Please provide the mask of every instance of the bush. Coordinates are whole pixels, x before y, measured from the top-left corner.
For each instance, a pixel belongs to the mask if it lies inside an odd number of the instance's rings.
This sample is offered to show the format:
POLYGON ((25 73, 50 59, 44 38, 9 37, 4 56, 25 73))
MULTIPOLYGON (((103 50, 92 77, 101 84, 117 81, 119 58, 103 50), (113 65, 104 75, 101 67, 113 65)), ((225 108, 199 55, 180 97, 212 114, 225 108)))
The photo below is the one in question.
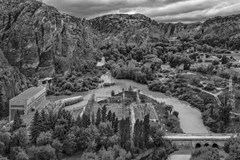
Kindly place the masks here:
POLYGON ((68 82, 64 84, 63 87, 65 90, 70 90, 70 91, 74 90, 74 85, 70 82, 68 82))
POLYGON ((72 95, 73 94, 72 91, 68 90, 66 90, 65 93, 65 95, 72 95))
POLYGON ((215 90, 215 85, 211 83, 208 83, 206 87, 204 87, 204 90, 208 91, 212 91, 215 90))
POLYGON ((214 65, 219 65, 220 62, 216 60, 215 60, 211 63, 214 65))

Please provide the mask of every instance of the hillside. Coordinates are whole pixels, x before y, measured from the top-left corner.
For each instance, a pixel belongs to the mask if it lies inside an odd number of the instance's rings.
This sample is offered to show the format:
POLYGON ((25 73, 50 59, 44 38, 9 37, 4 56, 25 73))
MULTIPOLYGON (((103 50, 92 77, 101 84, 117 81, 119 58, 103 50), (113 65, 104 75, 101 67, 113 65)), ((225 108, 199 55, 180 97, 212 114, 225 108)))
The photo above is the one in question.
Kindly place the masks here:
MULTIPOLYGON (((0 0, 0 96, 0 102, 5 102, 20 93, 20 92, 36 83, 37 78, 42 78, 56 74, 62 74, 67 73, 72 70, 81 70, 95 66, 97 60, 102 57, 98 55, 97 46, 99 41, 86 24, 85 20, 64 14, 62 14, 55 8, 34 0, 0 0)), ((3 107, 0 106, 0 110, 8 107, 8 103, 0 103, 3 107)), ((7 113, 8 109, 5 109, 4 113, 7 113)))
POLYGON ((108 15, 96 18, 89 20, 92 27, 100 36, 104 37, 106 41, 123 42, 131 43, 133 42, 138 44, 138 40, 142 43, 147 42, 153 42, 160 41, 163 39, 168 39, 171 37, 189 37, 198 41, 199 44, 207 44, 214 47, 233 47, 235 50, 234 41, 239 37, 240 29, 240 15, 236 15, 224 17, 219 17, 213 18, 208 20, 203 23, 196 23, 188 24, 178 23, 174 24, 170 23, 160 23, 145 16, 140 14, 131 15, 121 14, 117 14, 115 15, 108 15))
POLYGON ((34 0, 2 0, 0 3, 1 12, 0 17, 0 45, 2 50, 10 65, 17 67, 25 75, 29 76, 38 73, 43 77, 56 73, 54 72, 61 73, 68 71, 72 67, 82 67, 83 64, 87 65, 95 63, 97 51, 96 52, 97 39, 88 28, 84 21, 86 20, 63 14, 62 14, 55 8, 34 0))

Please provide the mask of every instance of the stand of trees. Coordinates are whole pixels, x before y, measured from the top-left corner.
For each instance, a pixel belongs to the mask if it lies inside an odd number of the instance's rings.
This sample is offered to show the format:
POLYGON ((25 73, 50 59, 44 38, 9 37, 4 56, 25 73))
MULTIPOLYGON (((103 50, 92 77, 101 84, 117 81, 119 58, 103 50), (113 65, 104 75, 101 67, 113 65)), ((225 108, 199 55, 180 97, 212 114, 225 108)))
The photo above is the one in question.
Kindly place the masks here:
POLYGON ((210 147, 202 147, 200 148, 195 150, 192 154, 192 156, 190 160, 220 160, 220 157, 218 149, 210 147))
MULTIPOLYGON (((23 127, 21 117, 17 113, 14 119, 14 123, 12 126, 11 132, 7 132, 2 130, 0 132, 0 157, 5 157, 0 159, 21 160, 26 160, 31 159, 40 160, 61 159, 63 154, 72 155, 79 151, 84 152, 83 156, 86 160, 94 157, 104 159, 124 159, 129 160, 141 151, 155 146, 157 152, 160 145, 156 145, 155 143, 159 143, 159 138, 161 139, 161 144, 165 144, 164 140, 158 135, 160 137, 153 137, 157 133, 151 131, 149 119, 149 115, 146 115, 144 121, 136 123, 134 134, 134 139, 135 149, 131 144, 132 139, 130 135, 131 131, 131 123, 129 118, 123 119, 119 121, 115 114, 110 111, 108 113, 105 105, 102 109, 98 109, 96 117, 91 114, 83 114, 83 117, 78 116, 75 121, 69 111, 62 110, 57 113, 43 110, 40 112, 36 111, 30 127, 30 137, 27 133, 27 129, 23 127), (154 139, 152 141, 150 137, 154 139)), ((161 147, 168 151, 161 154, 168 155, 169 150, 171 149, 171 144, 168 143, 161 147)))

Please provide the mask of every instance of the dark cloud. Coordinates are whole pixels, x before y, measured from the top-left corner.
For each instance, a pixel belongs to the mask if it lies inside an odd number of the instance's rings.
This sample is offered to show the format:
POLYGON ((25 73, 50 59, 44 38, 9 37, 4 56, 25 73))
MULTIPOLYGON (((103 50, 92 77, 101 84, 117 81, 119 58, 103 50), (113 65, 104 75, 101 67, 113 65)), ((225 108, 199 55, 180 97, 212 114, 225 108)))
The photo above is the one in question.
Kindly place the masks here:
POLYGON ((46 3, 54 6, 63 12, 79 17, 93 18, 94 17, 112 13, 130 13, 128 14, 139 13, 144 14, 154 19, 164 22, 183 22, 202 21, 208 18, 220 15, 223 16, 232 14, 236 14, 240 13, 240 0, 229 0, 225 1, 221 0, 42 0, 46 3))

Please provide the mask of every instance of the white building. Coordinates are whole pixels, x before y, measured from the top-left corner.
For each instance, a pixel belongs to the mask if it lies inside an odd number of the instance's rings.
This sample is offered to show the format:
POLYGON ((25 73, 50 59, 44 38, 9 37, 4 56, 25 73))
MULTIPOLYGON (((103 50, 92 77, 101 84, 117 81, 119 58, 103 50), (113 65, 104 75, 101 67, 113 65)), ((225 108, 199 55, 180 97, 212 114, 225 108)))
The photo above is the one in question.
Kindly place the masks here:
POLYGON ((9 121, 11 121, 13 120, 17 110, 19 110, 22 115, 26 115, 31 112, 33 112, 37 109, 44 107, 45 104, 46 106, 46 88, 44 87, 31 87, 9 101, 9 121))

